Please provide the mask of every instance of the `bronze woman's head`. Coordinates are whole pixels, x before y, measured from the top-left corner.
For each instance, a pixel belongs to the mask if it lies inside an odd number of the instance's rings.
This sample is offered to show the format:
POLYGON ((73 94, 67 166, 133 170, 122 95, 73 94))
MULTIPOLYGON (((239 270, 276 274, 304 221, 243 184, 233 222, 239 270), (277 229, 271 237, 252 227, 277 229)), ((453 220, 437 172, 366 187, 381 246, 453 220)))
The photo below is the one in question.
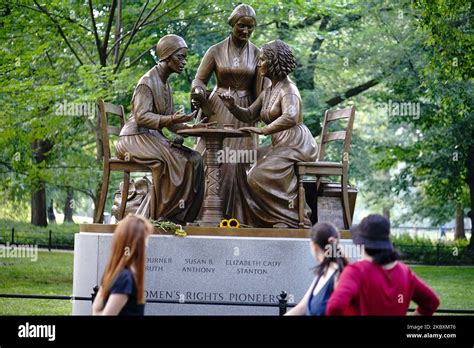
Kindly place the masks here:
POLYGON ((179 74, 183 71, 186 64, 187 50, 187 45, 183 38, 174 34, 170 34, 165 36, 160 39, 156 47, 156 51, 158 56, 159 56, 160 62, 166 62, 171 71, 179 74))
POLYGON ((238 40, 244 42, 248 41, 255 28, 256 24, 256 14, 254 10, 251 6, 243 4, 239 4, 233 11, 228 20, 229 25, 233 27, 232 33, 233 37, 238 40))
POLYGON ((280 40, 274 40, 264 45, 261 49, 259 60, 259 65, 261 72, 261 74, 270 78, 280 80, 284 78, 295 70, 296 66, 296 61, 291 49, 287 44, 280 40))

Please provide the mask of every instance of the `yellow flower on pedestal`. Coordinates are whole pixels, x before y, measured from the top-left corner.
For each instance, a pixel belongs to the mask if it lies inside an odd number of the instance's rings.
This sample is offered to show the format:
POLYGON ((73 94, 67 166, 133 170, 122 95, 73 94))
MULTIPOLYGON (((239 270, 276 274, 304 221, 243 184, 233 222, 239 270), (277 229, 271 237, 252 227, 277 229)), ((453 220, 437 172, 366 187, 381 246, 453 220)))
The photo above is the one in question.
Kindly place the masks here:
POLYGON ((182 237, 188 236, 187 235, 186 231, 184 231, 181 225, 177 225, 178 227, 179 228, 175 230, 175 235, 182 237))
POLYGON ((228 223, 229 227, 234 228, 240 228, 240 224, 238 220, 234 218, 233 218, 229 220, 228 219, 228 223))
POLYGON ((228 220, 226 219, 222 219, 219 225, 220 228, 239 228, 240 226, 240 224, 238 220, 234 218, 232 218, 228 220))

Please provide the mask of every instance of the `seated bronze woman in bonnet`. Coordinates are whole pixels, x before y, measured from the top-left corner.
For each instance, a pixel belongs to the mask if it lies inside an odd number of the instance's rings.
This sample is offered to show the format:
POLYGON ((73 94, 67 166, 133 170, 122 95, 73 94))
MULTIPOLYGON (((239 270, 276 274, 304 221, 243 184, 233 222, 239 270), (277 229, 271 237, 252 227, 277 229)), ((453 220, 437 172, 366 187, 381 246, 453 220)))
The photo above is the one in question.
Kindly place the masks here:
POLYGON ((121 131, 120 137, 116 145, 117 157, 121 159, 129 159, 152 167, 152 176, 155 183, 156 217, 182 223, 193 221, 199 212, 203 200, 204 179, 202 158, 199 153, 188 148, 172 146, 170 141, 163 135, 162 130, 165 127, 174 132, 191 126, 183 124, 193 119, 194 113, 185 115, 175 111, 172 96, 172 91, 168 82, 168 77, 174 73, 179 74, 183 71, 186 64, 187 46, 184 39, 176 35, 166 35, 159 40, 156 48, 159 59, 159 63, 146 73, 139 81, 135 89, 132 99, 132 109, 131 116, 121 131))

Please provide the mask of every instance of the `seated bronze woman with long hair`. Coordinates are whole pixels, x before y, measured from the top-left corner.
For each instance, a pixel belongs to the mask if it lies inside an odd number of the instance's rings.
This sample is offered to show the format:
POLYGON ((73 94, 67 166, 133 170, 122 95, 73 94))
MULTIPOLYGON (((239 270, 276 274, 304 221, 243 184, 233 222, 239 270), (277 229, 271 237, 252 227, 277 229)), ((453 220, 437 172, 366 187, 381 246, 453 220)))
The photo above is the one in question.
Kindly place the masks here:
MULTIPOLYGON (((297 177, 295 171, 295 162, 316 161, 317 145, 309 130, 303 123, 302 103, 298 88, 287 76, 296 68, 296 62, 289 46, 279 39, 263 45, 258 62, 261 74, 271 79, 273 85, 267 88, 249 108, 237 106, 232 95, 222 95, 221 99, 232 114, 244 122, 252 123, 258 120, 262 121, 266 124, 263 128, 251 127, 244 127, 239 130, 265 135, 271 135, 272 140, 270 145, 258 148, 257 162, 249 171, 247 179, 248 187, 242 189, 247 189, 245 211, 247 216, 246 223, 256 227, 285 227, 298 228, 299 222, 297 204, 297 177)), ((309 219, 310 209, 306 204, 305 211, 305 225, 309 227, 311 223, 309 219)))

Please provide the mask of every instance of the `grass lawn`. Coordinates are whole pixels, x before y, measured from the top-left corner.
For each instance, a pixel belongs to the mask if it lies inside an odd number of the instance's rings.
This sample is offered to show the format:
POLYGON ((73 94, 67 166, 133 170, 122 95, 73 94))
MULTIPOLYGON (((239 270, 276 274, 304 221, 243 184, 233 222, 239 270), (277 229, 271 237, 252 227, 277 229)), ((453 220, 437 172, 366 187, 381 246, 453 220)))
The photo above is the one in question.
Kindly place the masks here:
POLYGON ((472 285, 474 284, 474 267, 460 266, 411 266, 415 273, 429 285, 438 295, 441 301, 440 308, 445 309, 463 309, 474 310, 474 289, 472 285))
MULTIPOLYGON (((37 262, 32 262, 28 259, 12 259, 0 258, 0 293, 29 294, 58 295, 72 295, 73 254, 68 252, 49 252, 45 251, 39 253, 37 262)), ((474 309, 474 267, 450 266, 412 266, 413 270, 436 291, 441 300, 441 309, 474 309)), ((5 299, 0 299, 0 315, 71 315, 72 307, 70 302, 66 300, 5 299)))
MULTIPOLYGON (((23 294, 58 295, 72 295, 73 267, 73 252, 54 252, 40 251, 36 263, 27 258, 0 258, 0 293, 23 294)), ((0 315, 69 315, 72 311, 72 305, 70 301, 64 300, 11 299, 0 298, 0 315)))

